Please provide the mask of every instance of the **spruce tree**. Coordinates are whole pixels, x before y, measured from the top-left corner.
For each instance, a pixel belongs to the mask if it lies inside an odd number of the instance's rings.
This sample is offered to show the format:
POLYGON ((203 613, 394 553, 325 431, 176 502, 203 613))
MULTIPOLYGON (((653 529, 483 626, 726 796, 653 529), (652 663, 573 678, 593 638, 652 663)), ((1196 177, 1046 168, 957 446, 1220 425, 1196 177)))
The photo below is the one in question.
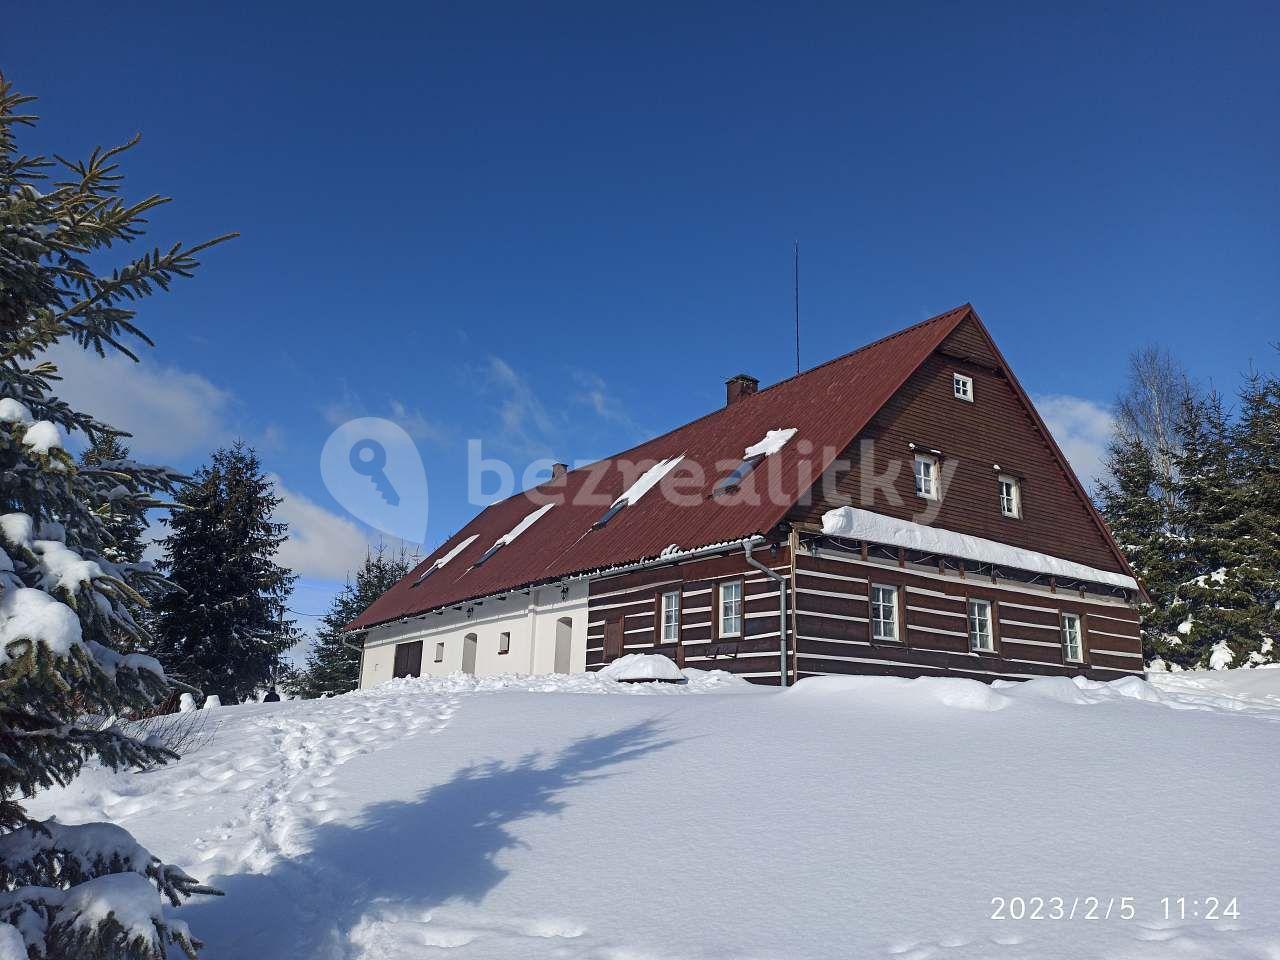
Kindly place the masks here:
POLYGON ((293 679, 288 688, 293 695, 305 698, 332 696, 352 691, 358 686, 360 655, 358 651, 346 645, 351 642, 344 632, 345 627, 388 589, 407 574, 416 561, 402 548, 393 554, 381 542, 376 549, 368 552, 353 581, 350 576, 323 619, 304 669, 293 679))
POLYGON ((123 634, 145 644, 135 619, 141 586, 156 576, 117 551, 106 504, 141 510, 170 496, 181 479, 171 471, 123 460, 81 470, 62 444, 73 433, 98 444, 113 428, 56 397, 58 370, 45 356, 56 343, 71 344, 100 355, 112 350, 135 359, 134 348, 151 343, 135 324, 138 302, 197 268, 196 253, 218 241, 187 247, 180 244, 112 262, 121 244, 142 236, 146 212, 167 201, 155 195, 132 203, 122 198, 119 160, 135 141, 111 150, 96 150, 82 163, 19 154, 14 133, 36 119, 21 112, 28 102, 0 75, 0 760, 0 952, 50 960, 164 960, 171 945, 194 957, 198 944, 183 923, 165 916, 164 901, 176 906, 191 894, 215 892, 155 857, 121 828, 107 823, 72 825, 31 819, 21 801, 44 788, 70 782, 91 759, 110 769, 151 766, 175 757, 166 747, 133 738, 114 718, 152 706, 172 689, 160 665, 147 655, 118 653, 110 643, 123 634))
POLYGON ((1176 584, 1174 556, 1176 544, 1169 534, 1165 518, 1162 475, 1148 444, 1140 437, 1121 428, 1117 431, 1108 448, 1107 464, 1109 477, 1098 484, 1099 506, 1131 566, 1142 582, 1150 599, 1140 604, 1144 657, 1149 662, 1158 657, 1168 661, 1171 657, 1169 634, 1174 625, 1170 621, 1170 606, 1176 584))
POLYGON ((109 496, 98 508, 108 540, 103 551, 109 558, 118 562, 137 563, 141 561, 145 545, 142 539, 147 528, 146 501, 140 502, 129 475, 116 469, 118 465, 130 461, 130 452, 121 435, 113 431, 100 434, 80 455, 80 473, 102 478, 104 482, 114 479, 118 482, 109 491, 109 496))
POLYGON ((1176 458, 1176 500, 1174 520, 1178 548, 1175 558, 1176 584, 1169 610, 1175 631, 1170 635, 1172 661, 1182 666, 1198 668, 1239 666, 1261 642, 1257 635, 1259 612, 1250 594, 1244 520, 1241 514, 1241 495, 1234 472, 1233 431, 1219 395, 1212 392, 1203 398, 1184 400, 1178 427, 1181 449, 1176 458))
POLYGON ((1280 488, 1280 378, 1255 374, 1247 379, 1241 394, 1241 413, 1234 431, 1233 460, 1236 498, 1234 527, 1237 535, 1238 563, 1235 578, 1247 598, 1247 628, 1237 640, 1236 652, 1240 660, 1252 664, 1280 661, 1280 488))
POLYGON ((153 653, 172 674, 227 703, 242 702, 273 683, 283 669, 282 654, 298 640, 293 621, 283 616, 295 575, 274 561, 288 528, 273 518, 280 501, 254 450, 239 440, 229 448, 218 449, 177 497, 177 507, 166 521, 171 533, 160 541, 164 554, 160 569, 176 588, 158 603, 153 653))

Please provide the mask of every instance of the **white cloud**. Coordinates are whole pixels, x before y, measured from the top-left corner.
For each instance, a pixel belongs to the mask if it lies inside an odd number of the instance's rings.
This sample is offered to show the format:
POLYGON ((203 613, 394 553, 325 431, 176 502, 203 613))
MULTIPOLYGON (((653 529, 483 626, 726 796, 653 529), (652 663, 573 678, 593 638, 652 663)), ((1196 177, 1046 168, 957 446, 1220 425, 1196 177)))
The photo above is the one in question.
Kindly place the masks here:
POLYGON ((337 427, 353 419, 371 416, 382 416, 396 423, 414 439, 440 444, 446 443, 448 439, 448 429, 427 416, 419 408, 412 408, 396 398, 388 398, 385 412, 380 412, 366 403, 362 396, 354 391, 344 381, 341 395, 323 407, 323 414, 331 426, 337 427))
POLYGON ((342 580, 362 562, 369 545, 369 538, 355 522, 332 512, 304 496, 285 487, 278 476, 271 475, 277 494, 283 499, 276 511, 276 521, 288 524, 288 538, 282 545, 276 561, 304 577, 328 580, 342 580))
POLYGON ((1087 490, 1092 491, 1095 481, 1105 474, 1104 464, 1107 446, 1114 428, 1114 418, 1109 410, 1090 400, 1068 395, 1042 395, 1034 398, 1035 405, 1087 490))
POLYGON ((498 412, 501 423, 500 441, 523 453, 535 456, 543 456, 551 453, 557 431, 555 422, 528 382, 505 361, 492 355, 488 360, 486 371, 488 383, 502 394, 498 412))
POLYGON ((67 342, 55 346, 46 356, 57 365, 62 380, 54 384, 55 395, 109 425, 133 434, 128 443, 133 454, 141 459, 177 459, 193 453, 203 453, 231 436, 226 422, 232 403, 232 396, 198 374, 151 362, 146 356, 136 363, 121 355, 109 355, 104 358, 67 342))
POLYGON ((277 556, 277 562, 305 578, 317 580, 344 581, 363 561, 368 550, 381 542, 393 553, 404 547, 412 556, 421 552, 421 547, 378 532, 370 532, 349 518, 333 512, 304 496, 285 487, 279 476, 271 474, 270 478, 282 500, 276 511, 276 521, 288 524, 288 539, 283 543, 277 556))
POLYGON ((583 391, 577 396, 578 401, 590 407, 598 417, 607 422, 618 425, 631 434, 638 437, 647 436, 650 432, 641 427, 627 412, 623 405, 610 391, 607 383, 602 377, 589 371, 575 370, 572 376, 583 391))

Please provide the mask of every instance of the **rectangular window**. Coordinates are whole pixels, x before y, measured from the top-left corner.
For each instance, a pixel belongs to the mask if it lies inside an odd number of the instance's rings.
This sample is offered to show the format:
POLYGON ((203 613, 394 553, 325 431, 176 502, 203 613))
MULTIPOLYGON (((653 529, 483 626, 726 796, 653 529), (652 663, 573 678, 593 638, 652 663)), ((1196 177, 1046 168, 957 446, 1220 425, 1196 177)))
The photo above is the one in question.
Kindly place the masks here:
POLYGON ((970 402, 973 402, 974 396, 972 378, 966 375, 958 373, 953 373, 953 393, 956 398, 970 402))
POLYGON ((973 651, 993 652, 995 648, 992 627, 992 606, 990 601, 971 599, 968 602, 968 611, 970 646, 973 651))
POLYGON ((1001 512, 1005 517, 1017 518, 1021 517, 1021 506, 1020 483, 1016 478, 1002 474, 998 476, 998 484, 1001 512))
POLYGON ((1063 613, 1061 619, 1062 640, 1065 660, 1072 662, 1083 662, 1083 648, 1081 624, 1080 618, 1077 614, 1063 613))
POLYGON ((436 643, 434 662, 438 663, 442 663, 444 659, 445 647, 445 643, 441 641, 436 643))
POLYGON ((719 588, 719 637, 732 637, 741 636, 742 632, 743 607, 742 594, 742 582, 737 580, 723 582, 719 588))
POLYGON ((510 653, 510 644, 511 636, 510 632, 501 632, 499 638, 498 653, 501 655, 510 653))
POLYGON ((872 585, 870 595, 870 611, 871 633, 873 640, 898 642, 898 591, 894 586, 872 585))
POLYGON ((918 496, 933 500, 938 499, 937 484, 937 460, 934 456, 917 454, 914 463, 914 469, 915 491, 918 496))
POLYGON ((680 632, 680 617, 681 595, 680 591, 673 591, 662 594, 660 607, 661 641, 665 643, 679 642, 680 632))

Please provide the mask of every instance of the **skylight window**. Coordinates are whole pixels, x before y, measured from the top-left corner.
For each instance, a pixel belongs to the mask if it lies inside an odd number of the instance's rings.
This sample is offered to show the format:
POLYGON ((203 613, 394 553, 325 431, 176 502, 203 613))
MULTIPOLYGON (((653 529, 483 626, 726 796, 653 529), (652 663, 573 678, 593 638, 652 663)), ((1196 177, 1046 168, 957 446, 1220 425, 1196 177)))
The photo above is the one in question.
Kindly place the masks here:
POLYGON ((735 490, 765 458, 779 451, 793 438, 798 430, 794 428, 768 430, 764 438, 744 450, 743 460, 735 470, 717 484, 713 493, 718 494, 735 490))
POLYGON ((511 543, 531 526, 542 516, 551 509, 554 503, 547 503, 525 517, 509 531, 497 540, 481 556, 472 566, 477 567, 482 565, 503 547, 511 543))
POLYGON ((683 458, 683 454, 671 459, 663 459, 652 466, 628 487, 613 503, 601 518, 593 524, 593 529, 601 529, 625 507, 633 505, 647 492, 661 481, 683 458))
POLYGON ((422 583, 425 579, 454 559, 477 539, 477 535, 472 535, 456 545, 426 568, 411 586, 415 587, 422 583))

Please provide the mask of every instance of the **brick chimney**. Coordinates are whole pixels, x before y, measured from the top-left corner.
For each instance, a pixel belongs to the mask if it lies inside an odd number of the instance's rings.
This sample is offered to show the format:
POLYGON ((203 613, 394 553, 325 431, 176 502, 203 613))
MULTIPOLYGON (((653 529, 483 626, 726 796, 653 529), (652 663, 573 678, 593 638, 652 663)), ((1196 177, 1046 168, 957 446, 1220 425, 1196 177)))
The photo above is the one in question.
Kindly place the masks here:
POLYGON ((726 407, 745 397, 756 393, 759 385, 759 380, 747 374, 739 374, 726 381, 726 407))
POLYGON ((568 468, 566 464, 558 462, 552 464, 551 471, 551 480, 554 481, 562 479, 566 475, 568 468))

